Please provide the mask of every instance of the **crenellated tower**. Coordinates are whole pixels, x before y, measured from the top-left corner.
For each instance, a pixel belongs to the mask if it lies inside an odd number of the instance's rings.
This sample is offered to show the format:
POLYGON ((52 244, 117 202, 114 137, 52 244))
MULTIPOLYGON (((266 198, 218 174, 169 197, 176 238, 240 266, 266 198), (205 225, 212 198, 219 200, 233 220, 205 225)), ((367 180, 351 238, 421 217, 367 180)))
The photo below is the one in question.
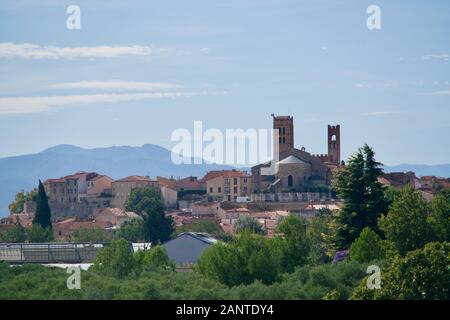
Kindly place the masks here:
POLYGON ((341 160, 340 145, 340 125, 332 126, 333 125, 328 125, 328 160, 332 163, 337 164, 339 165, 341 160))

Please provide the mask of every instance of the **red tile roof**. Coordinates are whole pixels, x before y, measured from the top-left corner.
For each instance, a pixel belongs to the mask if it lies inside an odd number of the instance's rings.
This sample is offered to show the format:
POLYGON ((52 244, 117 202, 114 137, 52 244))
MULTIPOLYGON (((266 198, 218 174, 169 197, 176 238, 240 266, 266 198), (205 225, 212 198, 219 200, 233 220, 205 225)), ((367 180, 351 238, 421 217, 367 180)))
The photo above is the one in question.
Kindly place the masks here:
POLYGON ((219 171, 211 171, 206 174, 202 180, 205 181, 207 181, 215 178, 220 176, 229 178, 232 177, 232 178, 237 177, 251 177, 247 173, 243 171, 233 170, 223 170, 219 171))
POLYGON ((117 180, 114 181, 117 182, 131 182, 146 181, 150 182, 151 181, 149 177, 144 176, 140 176, 132 175, 134 176, 130 176, 117 180))

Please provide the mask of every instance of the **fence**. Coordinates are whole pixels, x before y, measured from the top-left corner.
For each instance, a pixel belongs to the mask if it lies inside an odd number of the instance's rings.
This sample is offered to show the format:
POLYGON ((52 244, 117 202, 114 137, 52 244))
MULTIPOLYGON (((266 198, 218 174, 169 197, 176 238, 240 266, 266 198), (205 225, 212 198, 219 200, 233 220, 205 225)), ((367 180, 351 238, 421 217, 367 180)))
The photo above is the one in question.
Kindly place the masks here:
POLYGON ((109 243, 16 243, 0 243, 0 261, 3 261, 14 264, 29 263, 89 263, 94 260, 98 251, 109 243))

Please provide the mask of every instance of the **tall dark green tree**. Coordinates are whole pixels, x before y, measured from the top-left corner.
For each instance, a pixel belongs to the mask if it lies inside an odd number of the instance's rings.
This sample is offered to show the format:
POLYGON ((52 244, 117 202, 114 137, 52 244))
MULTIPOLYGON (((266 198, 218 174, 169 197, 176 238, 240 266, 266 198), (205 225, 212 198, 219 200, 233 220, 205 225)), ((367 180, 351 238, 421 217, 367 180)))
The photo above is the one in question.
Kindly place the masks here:
POLYGON ((45 189, 41 181, 39 179, 38 194, 36 200, 37 204, 35 216, 33 220, 33 224, 39 225, 45 229, 49 228, 50 229, 52 228, 51 215, 51 211, 50 207, 48 203, 48 199, 46 194, 45 189))
POLYGON ((384 187, 378 182, 378 178, 382 173, 382 164, 376 161, 374 157, 374 151, 366 144, 361 148, 359 148, 357 152, 349 158, 347 165, 338 173, 333 187, 344 204, 335 222, 334 238, 333 240, 336 248, 348 248, 352 242, 356 239, 364 228, 368 227, 377 232, 379 232, 377 221, 380 215, 387 212, 388 206, 388 202, 384 195, 384 187))
POLYGON ((144 221, 144 229, 143 231, 145 240, 155 243, 162 243, 170 239, 171 235, 175 230, 172 218, 165 215, 164 209, 164 203, 160 191, 152 188, 141 188, 137 189, 134 189, 127 200, 125 207, 127 211, 133 211, 143 217, 144 221))

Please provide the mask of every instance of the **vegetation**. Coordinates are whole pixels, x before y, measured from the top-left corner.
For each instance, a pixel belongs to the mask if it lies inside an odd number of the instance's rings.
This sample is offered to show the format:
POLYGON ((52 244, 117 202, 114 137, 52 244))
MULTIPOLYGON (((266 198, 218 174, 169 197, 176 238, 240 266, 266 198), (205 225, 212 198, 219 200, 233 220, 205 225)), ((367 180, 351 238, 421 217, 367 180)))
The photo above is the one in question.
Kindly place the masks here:
POLYGON ((383 276, 382 285, 380 290, 367 290, 365 278, 355 290, 352 296, 353 299, 397 299, 420 300, 431 299, 446 300, 450 299, 450 292, 448 284, 450 283, 449 261, 450 257, 450 245, 447 241, 443 243, 428 243, 424 247, 407 253, 405 257, 397 256, 394 258, 389 269, 383 276))
POLYGON ((265 284, 270 284, 279 279, 282 268, 281 263, 281 248, 278 239, 272 238, 267 238, 248 232, 243 233, 228 244, 223 244, 219 243, 207 248, 197 263, 197 267, 199 272, 213 279, 229 286, 252 283, 257 280, 265 284))
POLYGON ((337 249, 344 249, 349 248, 351 243, 357 238, 362 230, 367 226, 378 233, 378 226, 377 222, 380 215, 387 212, 388 204, 382 185, 377 180, 382 173, 381 164, 374 159, 375 152, 366 144, 351 156, 347 164, 337 175, 334 186, 338 195, 343 202, 343 206, 335 222, 335 227, 333 240, 334 244, 337 249))
MULTIPOLYGON (((90 270, 82 273, 81 290, 68 290, 65 285, 67 276, 64 270, 31 265, 12 268, 0 262, 0 299, 329 299, 450 299, 449 286, 450 280, 449 223, 450 193, 444 190, 434 198, 431 204, 426 203, 418 192, 407 186, 404 190, 384 189, 377 182, 381 165, 374 160, 374 153, 367 145, 348 160, 348 165, 338 175, 335 188, 345 203, 338 215, 324 209, 308 221, 292 214, 279 222, 276 235, 270 238, 264 236, 264 231, 255 219, 240 218, 236 227, 237 234, 228 243, 220 242, 210 246, 198 260, 192 272, 178 272, 163 247, 155 245, 148 251, 133 252, 129 241, 165 241, 173 232, 172 220, 164 216, 164 208, 159 192, 148 189, 134 190, 127 203, 127 209, 139 213, 142 218, 129 221, 114 235, 114 240, 100 252, 90 270), (367 266, 379 266, 381 273, 381 289, 368 289, 367 266), (350 257, 341 262, 330 263, 335 250, 350 247, 350 257)), ((51 232, 36 222, 29 231, 19 225, 0 235, 0 239, 38 241, 47 240, 51 232)), ((177 232, 193 231, 210 233, 217 236, 223 232, 215 222, 197 222, 178 229, 177 232)), ((96 238, 98 234, 94 231, 75 235, 81 239, 96 238)))
POLYGON ((281 241, 282 250, 281 265, 283 269, 288 272, 292 272, 296 267, 304 265, 307 261, 309 255, 310 245, 307 237, 306 226, 306 220, 297 216, 291 214, 280 222, 277 227, 277 231, 284 235, 284 241, 281 241))
POLYGON ((71 235, 70 240, 76 242, 107 242, 111 241, 112 237, 113 236, 109 233, 99 228, 94 228, 90 229, 80 229, 76 231, 71 235))
POLYGON ((11 213, 21 213, 25 210, 24 209, 25 202, 30 201, 36 201, 37 199, 37 190, 36 188, 28 192, 24 192, 23 190, 17 193, 13 202, 9 204, 9 209, 11 213))
POLYGON ((144 221, 143 226, 143 235, 146 241, 154 243, 161 243, 169 240, 174 230, 173 221, 171 217, 165 216, 164 209, 164 203, 160 191, 152 188, 139 188, 132 191, 125 205, 125 209, 128 211, 133 211, 142 216, 144 221))
POLYGON ((407 252, 421 247, 430 240, 430 230, 427 220, 428 207, 426 203, 422 198, 419 192, 415 191, 411 186, 406 186, 402 191, 399 197, 395 199, 388 212, 388 214, 380 218, 380 227, 384 233, 389 244, 393 249, 401 255, 403 255, 407 252))
POLYGON ((366 227, 361 233, 359 237, 353 243, 350 248, 350 255, 351 259, 355 260, 362 263, 367 263, 376 260, 383 259, 385 256, 385 249, 382 241, 380 237, 371 229, 366 227))
POLYGON ((225 233, 221 226, 215 221, 211 220, 201 220, 199 221, 195 221, 190 224, 184 225, 176 229, 175 236, 181 233, 186 232, 199 232, 206 233, 210 234, 216 238, 221 240, 227 242, 231 240, 231 236, 229 234, 225 233))
POLYGON ((51 212, 50 207, 48 203, 48 199, 46 194, 45 189, 41 181, 39 179, 38 194, 36 200, 37 204, 35 216, 33 221, 33 225, 38 225, 45 229, 52 229, 51 212))
POLYGON ((143 242, 146 240, 144 220, 141 218, 132 218, 132 219, 125 221, 116 233, 115 236, 118 238, 122 238, 130 242, 143 242))
POLYGON ((20 223, 16 223, 16 225, 12 228, 6 231, 0 233, 0 242, 7 243, 22 243, 26 241, 27 239, 27 233, 25 229, 20 223))
POLYGON ((31 243, 40 243, 53 241, 54 237, 53 236, 53 232, 51 228, 44 228, 40 225, 39 224, 35 224, 31 226, 33 227, 27 229, 27 241, 31 243))
POLYGON ((248 232, 262 235, 265 234, 265 230, 263 229, 261 225, 255 218, 248 216, 240 215, 236 221, 233 226, 234 232, 238 234, 240 233, 244 233, 248 232))

